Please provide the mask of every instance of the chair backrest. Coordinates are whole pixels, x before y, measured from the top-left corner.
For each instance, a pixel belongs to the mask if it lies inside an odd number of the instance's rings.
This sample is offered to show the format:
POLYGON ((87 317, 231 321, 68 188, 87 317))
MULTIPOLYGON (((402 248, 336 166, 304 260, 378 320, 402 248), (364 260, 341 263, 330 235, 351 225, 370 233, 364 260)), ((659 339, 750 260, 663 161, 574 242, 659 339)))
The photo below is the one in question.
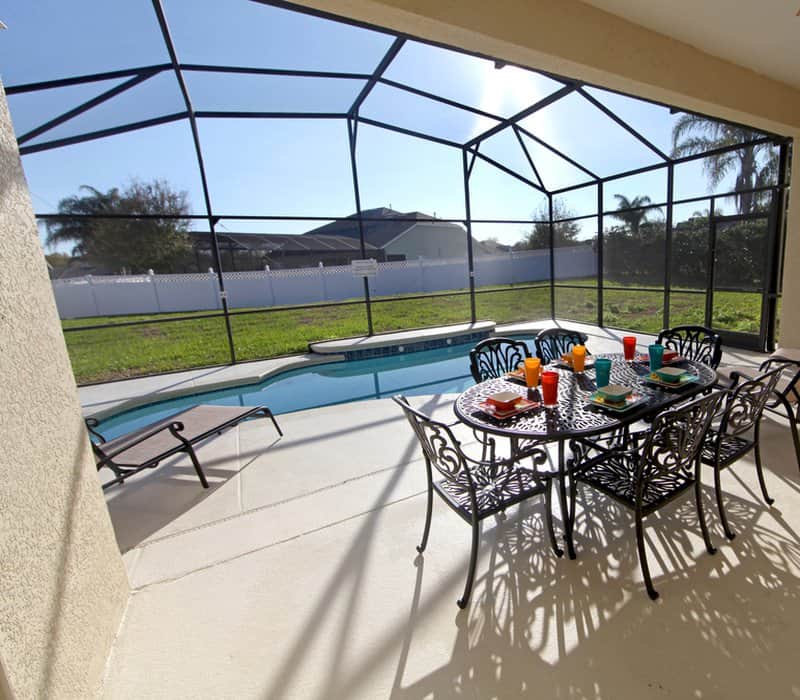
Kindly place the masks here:
POLYGON ((432 466, 443 476, 451 482, 459 482, 462 473, 466 475, 469 486, 474 496, 474 487, 469 467, 460 446, 459 442, 447 425, 434 420, 410 406, 405 396, 397 395, 392 398, 403 410, 420 444, 427 462, 432 466))
MULTIPOLYGON (((765 372, 779 366, 781 370, 781 375, 776 386, 776 393, 779 394, 791 403, 800 404, 800 360, 791 359, 782 357, 777 353, 762 362, 759 368, 759 372, 765 372)), ((775 408, 776 402, 773 402, 767 406, 775 408)))
POLYGON ((722 356, 721 337, 714 331, 706 327, 698 325, 684 325, 662 330, 658 335, 657 342, 666 348, 675 351, 680 355, 689 359, 705 364, 714 369, 718 368, 722 356))
POLYGON ((588 339, 588 335, 577 331, 559 328, 553 328, 540 331, 537 335, 535 340, 536 354, 544 365, 560 358, 562 354, 569 352, 576 345, 585 344, 588 339))
POLYGON ((486 339, 478 343, 470 352, 470 368, 472 375, 477 383, 492 378, 502 377, 506 372, 514 370, 527 357, 531 356, 527 344, 521 341, 503 337, 496 337, 486 339))
POLYGON ((784 367, 779 365, 753 378, 743 381, 735 386, 726 401, 724 414, 720 426, 720 432, 730 435, 738 435, 745 432, 754 426, 760 419, 767 403, 776 387, 784 367))
POLYGON ((653 489, 663 484, 668 491, 670 475, 679 470, 688 473, 693 471, 696 459, 706 434, 726 392, 718 391, 706 395, 675 408, 666 411, 657 415, 641 451, 640 467, 642 480, 646 489, 649 482, 653 482, 653 489))

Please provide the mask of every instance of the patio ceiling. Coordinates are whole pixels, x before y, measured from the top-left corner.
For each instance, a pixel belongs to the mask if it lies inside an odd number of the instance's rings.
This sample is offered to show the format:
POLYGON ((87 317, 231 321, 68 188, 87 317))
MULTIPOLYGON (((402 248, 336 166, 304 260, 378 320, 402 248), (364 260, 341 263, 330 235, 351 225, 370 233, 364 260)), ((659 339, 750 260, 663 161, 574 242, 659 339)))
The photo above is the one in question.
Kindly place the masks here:
POLYGON ((645 3, 634 0, 582 0, 588 4, 657 32, 691 45, 705 52, 796 87, 800 87, 800 44, 796 35, 800 21, 797 17, 800 7, 797 3, 774 0, 733 5, 725 0, 709 0, 699 3, 688 0, 674 0, 668 3, 645 3))

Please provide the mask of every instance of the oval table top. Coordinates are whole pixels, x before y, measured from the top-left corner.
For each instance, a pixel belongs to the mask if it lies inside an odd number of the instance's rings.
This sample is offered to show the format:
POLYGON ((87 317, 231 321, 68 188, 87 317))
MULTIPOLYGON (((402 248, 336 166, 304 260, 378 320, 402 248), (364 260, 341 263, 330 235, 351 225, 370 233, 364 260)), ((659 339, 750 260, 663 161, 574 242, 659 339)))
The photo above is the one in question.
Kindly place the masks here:
POLYGON ((517 380, 505 378, 492 379, 479 383, 460 394, 454 405, 454 412, 460 421, 473 428, 496 435, 541 441, 552 441, 604 433, 653 415, 673 405, 688 399, 710 388, 716 382, 716 372, 704 364, 688 360, 680 360, 675 365, 686 369, 697 376, 697 380, 674 388, 663 388, 647 381, 651 371, 646 364, 637 362, 627 363, 622 354, 594 355, 612 359, 611 383, 627 386, 644 398, 642 402, 622 412, 588 403, 589 398, 596 390, 594 369, 590 368, 583 373, 577 373, 567 368, 555 368, 551 364, 542 369, 557 371, 559 375, 558 402, 554 408, 537 407, 511 418, 497 419, 479 407, 490 395, 503 391, 514 391, 522 397, 541 402, 541 387, 531 390, 517 380))

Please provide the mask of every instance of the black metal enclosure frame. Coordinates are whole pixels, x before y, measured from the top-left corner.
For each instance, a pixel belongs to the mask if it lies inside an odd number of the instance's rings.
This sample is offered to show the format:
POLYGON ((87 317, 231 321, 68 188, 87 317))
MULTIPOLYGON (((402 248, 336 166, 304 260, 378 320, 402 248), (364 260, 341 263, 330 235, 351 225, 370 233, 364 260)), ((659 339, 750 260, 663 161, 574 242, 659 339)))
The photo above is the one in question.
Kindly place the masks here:
MULTIPOLYGON (((715 223, 724 220, 716 214, 715 202, 743 191, 674 200, 674 174, 677 165, 768 143, 779 147, 780 161, 776 185, 746 191, 772 194, 769 214, 752 215, 768 218, 770 234, 762 298, 762 323, 758 337, 726 334, 726 342, 764 350, 773 345, 777 302, 779 294, 787 189, 790 138, 737 124, 731 124, 761 135, 751 140, 697 154, 675 158, 668 155, 587 91, 589 83, 520 66, 562 84, 555 92, 507 118, 385 77, 386 71, 406 41, 412 40, 491 60, 489 56, 464 51, 276 0, 249 0, 377 31, 395 38, 373 73, 296 70, 182 63, 178 57, 161 0, 151 0, 170 60, 166 63, 6 87, 9 96, 116 78, 126 81, 19 136, 18 141, 22 156, 180 120, 189 121, 204 199, 205 214, 173 218, 203 220, 209 227, 213 258, 221 295, 221 312, 202 317, 224 317, 231 363, 237 360, 230 318, 236 315, 271 312, 271 308, 231 312, 225 292, 225 282, 216 227, 222 221, 340 221, 340 216, 261 216, 213 211, 197 122, 201 119, 341 119, 346 125, 362 257, 366 257, 364 224, 376 220, 362 214, 359 176, 356 159, 359 125, 365 124, 457 149, 461 152, 465 213, 464 219, 436 219, 465 226, 468 269, 468 291, 447 291, 446 296, 469 295, 471 321, 476 321, 476 295, 492 292, 476 290, 472 234, 473 224, 550 224, 550 315, 556 318, 556 289, 575 286, 556 282, 554 271, 555 224, 592 218, 597 220, 597 286, 597 325, 603 326, 604 291, 637 291, 637 287, 611 287, 603 281, 604 218, 603 193, 609 182, 662 169, 667 171, 667 200, 648 204, 647 208, 662 208, 666 211, 663 292, 663 324, 670 326, 671 262, 674 206, 710 200, 709 231, 712 257, 715 223), (360 79, 367 82, 346 112, 324 113, 316 112, 196 111, 184 77, 187 72, 360 79), (525 128, 520 121, 570 94, 577 95, 597 108, 658 157, 658 163, 603 177, 525 128), (464 142, 458 142, 360 115, 362 105, 376 85, 383 85, 496 121, 496 125, 464 142), (29 143, 57 126, 164 72, 174 72, 186 107, 179 112, 63 138, 29 143), (526 219, 472 219, 470 181, 474 165, 479 159, 545 196, 549 207, 549 222, 526 219), (586 174, 586 180, 560 189, 547 189, 523 140, 523 135, 586 174), (535 179, 524 176, 480 151, 483 141, 505 129, 510 129, 519 143, 535 179), (554 198, 588 186, 597 186, 597 214, 567 219, 554 219, 554 198)), ((368 334, 374 334, 372 306, 369 287, 364 277, 364 300, 325 304, 329 306, 364 304, 368 334)), ((182 321, 196 316, 174 316, 166 319, 73 327, 66 332, 101 328, 182 321)), ((709 304, 714 289, 713 264, 709 264, 705 289, 680 290, 681 294, 705 294, 709 304)), ((40 212, 38 219, 44 221, 79 217, 40 212)), ((661 291, 661 287, 643 288, 639 291, 661 291)), ((414 295, 414 299, 444 295, 414 295)), ((706 315, 707 324, 711 322, 709 306, 706 315)), ((498 69, 506 64, 498 60, 495 64, 498 69)))

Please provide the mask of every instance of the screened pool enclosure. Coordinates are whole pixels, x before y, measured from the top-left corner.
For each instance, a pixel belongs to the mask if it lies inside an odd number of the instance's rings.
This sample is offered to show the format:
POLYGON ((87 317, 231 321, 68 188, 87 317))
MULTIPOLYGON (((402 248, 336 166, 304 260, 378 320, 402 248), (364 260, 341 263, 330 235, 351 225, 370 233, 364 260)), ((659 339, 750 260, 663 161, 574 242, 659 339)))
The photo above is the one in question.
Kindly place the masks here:
POLYGON ((775 342, 791 141, 786 138, 583 83, 280 2, 159 0, 113 4, 90 0, 49 8, 46 23, 35 7, 10 8, 2 53, 3 78, 77 379, 87 382, 304 352, 307 342, 486 319, 506 323, 558 318, 647 332, 682 323, 701 323, 717 329, 729 344, 765 350, 775 342), (354 275, 352 260, 376 259, 375 276, 354 275))

